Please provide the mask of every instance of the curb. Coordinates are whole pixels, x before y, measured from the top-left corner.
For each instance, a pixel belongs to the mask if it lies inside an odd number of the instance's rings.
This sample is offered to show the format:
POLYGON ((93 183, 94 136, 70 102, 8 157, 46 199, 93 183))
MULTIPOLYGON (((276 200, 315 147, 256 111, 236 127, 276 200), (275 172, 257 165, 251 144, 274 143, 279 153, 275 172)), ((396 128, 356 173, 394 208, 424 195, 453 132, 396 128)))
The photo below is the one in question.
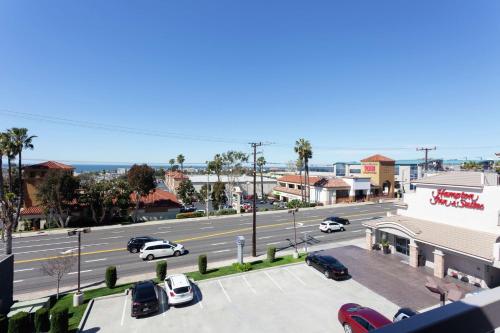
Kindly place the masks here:
POLYGON ((91 299, 88 304, 83 315, 81 320, 76 331, 78 333, 82 332, 83 329, 89 316, 91 310, 93 306, 94 302, 95 299, 91 299))

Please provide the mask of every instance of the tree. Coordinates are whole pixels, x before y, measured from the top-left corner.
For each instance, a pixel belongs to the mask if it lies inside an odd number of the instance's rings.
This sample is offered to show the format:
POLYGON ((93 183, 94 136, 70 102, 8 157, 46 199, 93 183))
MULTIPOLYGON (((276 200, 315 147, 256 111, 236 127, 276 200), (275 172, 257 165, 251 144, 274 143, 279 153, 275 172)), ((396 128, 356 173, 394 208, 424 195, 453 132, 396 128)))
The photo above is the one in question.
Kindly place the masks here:
POLYGON ((214 155, 214 159, 208 163, 208 172, 213 172, 217 177, 219 183, 220 181, 220 177, 222 173, 224 160, 223 161, 223 157, 219 154, 214 155))
POLYGON ((309 191, 309 161, 312 157, 312 148, 310 142, 307 140, 302 138, 297 140, 294 148, 295 152, 299 155, 299 159, 303 160, 305 173, 304 174, 305 194, 306 202, 309 202, 310 198, 309 191))
POLYGON ((265 166, 266 162, 264 156, 260 156, 257 160, 257 164, 260 175, 261 181, 261 191, 262 199, 264 199, 264 194, 263 175, 263 167, 265 166))
POLYGON ((304 189, 302 176, 303 166, 303 159, 302 159, 299 157, 296 161, 296 167, 299 171, 299 175, 301 191, 301 196, 303 202, 304 200, 304 189))
POLYGON ((64 256, 59 256, 48 259, 46 262, 42 263, 41 268, 42 273, 51 277, 55 278, 57 282, 57 288, 56 299, 58 299, 59 295, 60 282, 64 275, 69 272, 72 268, 77 258, 73 255, 66 255, 64 256))
POLYGON ((232 193, 235 183, 236 178, 244 174, 245 170, 242 164, 248 161, 248 155, 242 152, 238 151, 229 151, 222 154, 223 168, 224 172, 227 174, 228 180, 229 193, 230 193, 229 199, 232 204, 232 193))
POLYGON ((136 203, 133 220, 137 223, 139 204, 140 206, 140 198, 146 195, 155 188, 154 169, 145 164, 141 165, 134 164, 128 172, 127 176, 129 185, 131 190, 135 193, 136 199, 136 203))
POLYGON ((207 188, 208 190, 208 188, 206 184, 204 184, 200 189, 200 190, 197 196, 199 201, 202 203, 206 203, 207 200, 209 200, 208 194, 209 195, 207 188))
POLYGON ((57 170, 52 170, 38 187, 37 190, 37 197, 41 205, 48 212, 50 216, 55 218, 60 228, 62 228, 67 226, 71 218, 71 209, 77 196, 77 190, 79 187, 79 179, 65 172, 57 170))
POLYGON ((211 198, 212 202, 212 206, 214 210, 218 210, 219 208, 227 203, 227 197, 225 191, 225 183, 221 182, 215 182, 213 186, 211 198))
POLYGON ((24 198, 22 170, 22 154, 23 150, 34 148, 33 143, 34 136, 28 136, 28 130, 25 128, 12 128, 1 135, 0 145, 1 155, 7 156, 9 167, 9 179, 8 190, 6 193, 3 182, 3 170, 0 166, 0 177, 1 181, 0 188, 0 211, 4 224, 4 231, 6 239, 5 254, 12 254, 12 233, 17 227, 20 217, 20 213, 24 198), (18 156, 17 179, 17 187, 14 189, 14 181, 12 176, 10 175, 11 171, 10 164, 14 156, 18 156))
POLYGON ((196 197, 196 191, 190 179, 186 179, 182 181, 181 182, 177 189, 177 194, 184 204, 189 205, 191 205, 196 197))
POLYGON ((171 172, 172 171, 175 164, 175 158, 174 160, 173 158, 169 160, 170 168, 171 172))
POLYGON ((180 164, 181 171, 183 171, 183 165, 185 161, 185 157, 181 154, 179 154, 176 159, 178 164, 180 164))
POLYGON ((474 161, 466 161, 462 164, 461 168, 464 170, 479 170, 481 169, 481 165, 478 163, 474 161))

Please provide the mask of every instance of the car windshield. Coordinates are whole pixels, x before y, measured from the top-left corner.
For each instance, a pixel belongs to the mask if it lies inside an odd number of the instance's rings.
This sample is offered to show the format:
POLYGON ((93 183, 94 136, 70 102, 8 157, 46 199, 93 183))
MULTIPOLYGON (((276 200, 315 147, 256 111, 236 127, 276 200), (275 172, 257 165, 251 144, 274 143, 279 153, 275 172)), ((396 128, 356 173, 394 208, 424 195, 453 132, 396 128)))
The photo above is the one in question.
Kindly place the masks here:
POLYGON ((322 222, 321 225, 327 225, 327 223, 326 222, 322 222))
POLYGON ((178 245, 175 243, 171 243, 170 241, 169 245, 173 246, 171 247, 175 247, 178 245))
POLYGON ((187 292, 189 291, 189 287, 187 286, 183 286, 185 287, 180 287, 173 289, 174 293, 178 294, 182 294, 187 292))
POLYGON ((135 300, 142 300, 149 299, 157 297, 156 296, 153 285, 146 284, 148 285, 141 285, 136 288, 135 293, 135 300))

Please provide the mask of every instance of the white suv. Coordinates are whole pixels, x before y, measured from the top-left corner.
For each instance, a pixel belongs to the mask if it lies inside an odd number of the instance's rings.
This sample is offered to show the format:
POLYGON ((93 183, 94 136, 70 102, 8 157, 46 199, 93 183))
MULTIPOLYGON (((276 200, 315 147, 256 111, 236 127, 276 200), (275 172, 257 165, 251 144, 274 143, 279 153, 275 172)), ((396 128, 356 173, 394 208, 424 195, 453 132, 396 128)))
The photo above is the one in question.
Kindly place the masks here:
POLYGON ((139 257, 144 260, 153 260, 159 257, 174 256, 178 256, 185 253, 186 251, 183 245, 174 243, 167 241, 155 241, 146 243, 140 250, 140 254, 139 257))
POLYGON ((336 231, 345 231, 345 229, 344 225, 341 224, 336 222, 328 221, 325 221, 321 222, 319 227, 320 231, 330 233, 336 231))
POLYGON ((166 293, 168 297, 168 303, 171 305, 175 305, 190 302, 193 300, 193 289, 190 282, 187 277, 183 274, 174 274, 166 277, 164 282, 165 288, 166 293))

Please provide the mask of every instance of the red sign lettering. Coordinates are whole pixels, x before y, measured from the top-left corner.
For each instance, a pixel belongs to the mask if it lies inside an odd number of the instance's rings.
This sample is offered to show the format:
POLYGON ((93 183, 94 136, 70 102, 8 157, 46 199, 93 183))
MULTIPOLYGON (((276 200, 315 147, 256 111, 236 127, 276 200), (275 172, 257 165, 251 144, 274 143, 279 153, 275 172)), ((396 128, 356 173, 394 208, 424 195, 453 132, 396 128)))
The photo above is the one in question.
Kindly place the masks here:
POLYGON ((364 170, 364 173, 375 173, 376 171, 375 165, 365 165, 363 166, 364 170))
POLYGON ((478 203, 479 195, 475 195, 474 193, 448 191, 445 189, 438 189, 437 192, 433 190, 431 194, 430 205, 442 205, 448 207, 464 208, 471 209, 480 210, 484 210, 484 204, 478 203))

